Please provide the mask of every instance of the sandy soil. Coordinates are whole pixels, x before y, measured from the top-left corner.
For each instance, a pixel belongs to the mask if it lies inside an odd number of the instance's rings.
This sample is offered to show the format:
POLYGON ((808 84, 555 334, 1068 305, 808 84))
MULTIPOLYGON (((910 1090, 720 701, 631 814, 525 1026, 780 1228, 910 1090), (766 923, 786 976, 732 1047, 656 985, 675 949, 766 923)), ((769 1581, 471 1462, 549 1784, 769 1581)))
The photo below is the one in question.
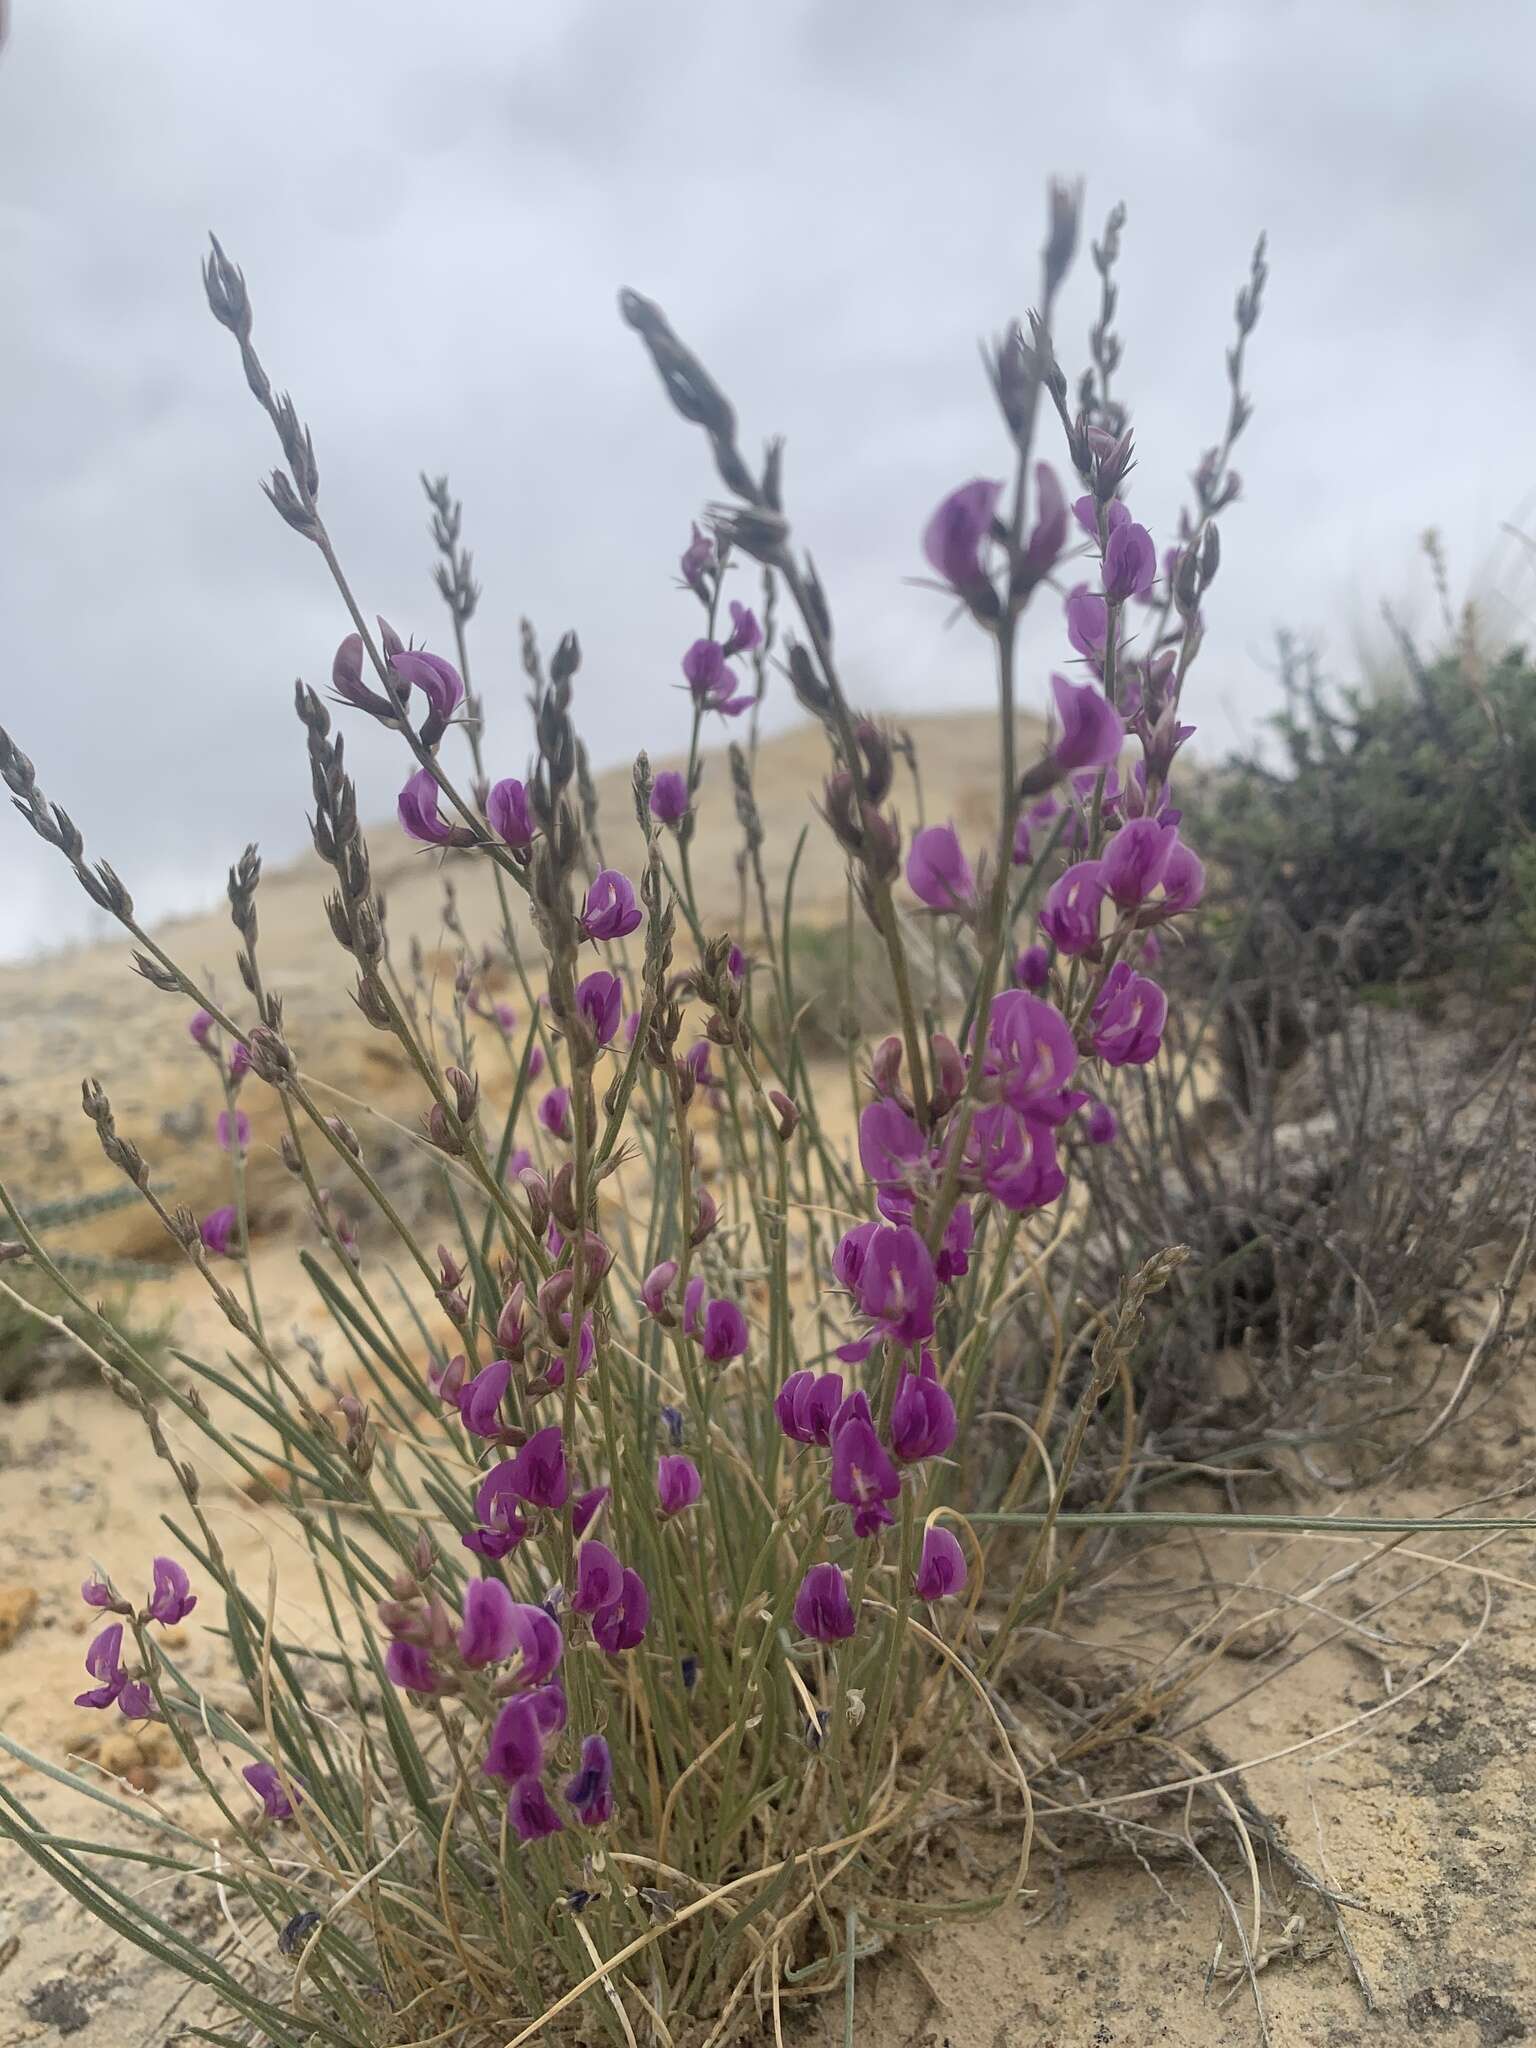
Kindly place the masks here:
MULTIPOLYGON (((1269 2039, 1279 2048, 1352 2048, 1422 2036, 1451 2048, 1488 2048, 1536 2035, 1536 1690, 1536 1572, 1528 1540, 1434 1534, 1384 1546, 1366 1538, 1173 1539, 1126 1560, 1071 1614, 1072 1643, 1041 1635, 1038 1670, 1058 1698, 1123 1680, 1246 1624, 1159 1724, 1164 1752, 1139 1743, 1134 1769, 1051 1788, 1056 1802, 1118 1801, 1093 1818, 1041 1811, 1030 1900, 982 1923, 959 1922, 909 1955, 873 1958, 858 1970, 855 2039, 871 2048, 1196 2048, 1269 2039), (1214 1773, 1219 1787, 1146 1798, 1146 1785, 1214 1773), (1256 1962, 1262 2017, 1241 1961, 1245 1941, 1256 1962)), ((0 1411, 0 1730, 94 1784, 112 1773, 178 1818, 195 1819, 203 1797, 151 1738, 102 1740, 102 1717, 73 1707, 87 1631, 77 1587, 90 1557, 122 1567, 163 1544, 159 1516, 182 1505, 135 1417, 97 1385, 66 1379, 0 1411)), ((0 1168, 31 1202, 109 1182, 76 1096, 81 1072, 97 1071, 173 1197, 198 1207, 221 1197, 221 1166, 208 1129, 208 1080, 184 1037, 182 1008, 133 978, 115 945, 0 974, 0 1168)), ((85 2048, 156 2048, 193 2014, 172 1981, 81 1913, 13 1849, 0 1853, 0 2048, 68 2038, 85 2048)), ((263 953, 308 1071, 411 1122, 419 1107, 409 1082, 350 1011, 340 959, 324 931, 319 867, 305 862, 262 886, 263 953)), ((1439 1514, 1516 1486, 1531 1469, 1536 1426, 1528 1387, 1504 1387, 1390 1490, 1328 1499, 1336 1512, 1439 1514)), ((267 1113, 254 1090, 253 1228, 275 1328, 321 1330, 321 1315, 293 1256, 292 1206, 267 1113)), ((296 1548, 276 1518, 235 1491, 195 1442, 176 1443, 200 1465, 232 1558, 252 1588, 277 1569, 289 1626, 323 1637, 296 1548)), ((950 720, 925 763, 929 814, 979 823, 987 812, 994 742, 985 720, 950 720)), ((437 932, 442 875, 381 831, 378 858, 396 934, 437 932)), ((815 735, 793 734, 764 752, 771 844, 791 842, 822 757, 815 735)), ((0 1776, 51 1827, 108 1841, 128 1839, 116 1817, 0 1755, 0 1776)), ((139 1310, 173 1309, 186 1348, 221 1347, 228 1333, 190 1273, 180 1269, 142 1287, 139 1310)), ((136 1209, 105 1216, 74 1241, 130 1259, 164 1260, 165 1241, 136 1209)), ((233 994, 228 925, 212 916, 170 931, 172 951, 210 966, 233 994)), ((699 850, 711 918, 729 919, 736 899, 729 835, 718 825, 699 850)), ((158 1884, 149 1895, 219 1948, 234 1938, 203 1892, 158 1884)), ((816 826, 806 860, 804 898, 828 916, 839 901, 839 865, 816 826)), ((187 1667, 217 1689, 225 1666, 202 1608, 185 1625, 187 1667)), ((789 2006, 785 2038, 837 2048, 842 2014, 789 2006)), ((1018 1845, 978 1823, 966 1848, 982 1887, 1018 1845)), ((469 873, 458 884, 468 930, 487 921, 469 873)), ((624 779, 614 777, 604 815, 624 817, 624 779)), ((144 1871, 121 1864, 118 1880, 137 1891, 144 1871)), ((1461 1315, 1469 1339, 1480 1310, 1473 1299, 1461 1315)))

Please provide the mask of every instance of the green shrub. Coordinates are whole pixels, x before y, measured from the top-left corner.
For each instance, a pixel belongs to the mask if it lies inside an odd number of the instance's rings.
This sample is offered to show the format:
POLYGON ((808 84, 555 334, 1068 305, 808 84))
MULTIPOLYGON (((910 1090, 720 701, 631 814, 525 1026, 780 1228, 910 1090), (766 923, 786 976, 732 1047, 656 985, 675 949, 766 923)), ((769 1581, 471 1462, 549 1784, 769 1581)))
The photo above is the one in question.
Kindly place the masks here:
MULTIPOLYGON (((140 1323, 133 1314, 133 1295, 144 1271, 138 1265, 56 1250, 58 1264, 84 1291, 109 1282, 112 1292, 97 1299, 95 1317, 82 1311, 64 1290, 30 1265, 7 1263, 0 1275, 8 1292, 0 1292, 0 1404, 24 1399, 40 1382, 62 1374, 94 1376, 97 1369, 77 1338, 86 1340, 137 1383, 143 1381, 136 1360, 147 1357, 157 1369, 166 1362, 170 1317, 140 1323), (113 1346, 108 1332, 116 1332, 122 1343, 113 1346)), ((134 1189, 116 1188, 97 1194, 37 1205, 28 1211, 27 1223, 39 1233, 80 1221, 133 1202, 134 1189)))
MULTIPOLYGON (((1425 663, 1406 645, 1402 678, 1386 687, 1328 686, 1311 657, 1282 641, 1286 709, 1272 722, 1284 759, 1279 769, 1251 756, 1228 764, 1201 799, 1199 836, 1214 861, 1229 914, 1253 925, 1245 907, 1265 901, 1294 933, 1316 942, 1319 958, 1351 984, 1429 977, 1474 958, 1507 976, 1536 941, 1536 673, 1519 649, 1486 663, 1465 649, 1425 663)), ((1243 949, 1239 969, 1256 969, 1260 936, 1255 930, 1243 949)))

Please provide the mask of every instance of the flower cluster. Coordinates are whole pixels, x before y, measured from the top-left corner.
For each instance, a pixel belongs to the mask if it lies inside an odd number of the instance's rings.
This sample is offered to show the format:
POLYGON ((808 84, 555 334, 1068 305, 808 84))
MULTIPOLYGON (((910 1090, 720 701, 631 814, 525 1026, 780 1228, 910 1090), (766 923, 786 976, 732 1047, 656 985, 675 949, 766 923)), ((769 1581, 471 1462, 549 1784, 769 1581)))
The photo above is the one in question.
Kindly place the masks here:
MULTIPOLYGON (((470 1580, 457 1624, 436 1594, 421 1594, 414 1581, 404 1577, 395 1597, 381 1604, 379 1617, 392 1636, 384 1665, 392 1682, 421 1699, 473 1692, 499 1704, 480 1766, 486 1775, 506 1785, 508 1823, 525 1843, 561 1832, 565 1823, 545 1781, 551 1749, 567 1727, 568 1699, 558 1675, 565 1652, 564 1631, 549 1607, 518 1603, 499 1577, 470 1580)), ((638 1575, 624 1568, 604 1545, 590 1540, 580 1546, 571 1612, 589 1617, 593 1639, 612 1655, 635 1647, 643 1640, 649 1601, 638 1575)), ((563 1786, 564 1802, 579 1825, 596 1828, 612 1817, 613 1775, 609 1746, 599 1733, 582 1741, 579 1769, 563 1786)), ((563 1499, 563 1466, 557 1488, 563 1499)))
MULTIPOLYGON (((138 1720, 158 1717, 154 1691, 145 1675, 132 1676, 123 1667, 124 1621, 111 1622, 94 1637, 87 1650, 84 1668, 96 1684, 75 1697, 75 1705, 103 1710, 115 1704, 125 1717, 138 1720)), ((81 1596, 88 1607, 118 1615, 141 1627, 152 1622, 167 1628, 178 1625, 198 1605, 185 1568, 172 1558, 157 1555, 152 1562, 152 1590, 139 1611, 118 1596, 108 1581, 95 1574, 81 1585, 81 1596)))

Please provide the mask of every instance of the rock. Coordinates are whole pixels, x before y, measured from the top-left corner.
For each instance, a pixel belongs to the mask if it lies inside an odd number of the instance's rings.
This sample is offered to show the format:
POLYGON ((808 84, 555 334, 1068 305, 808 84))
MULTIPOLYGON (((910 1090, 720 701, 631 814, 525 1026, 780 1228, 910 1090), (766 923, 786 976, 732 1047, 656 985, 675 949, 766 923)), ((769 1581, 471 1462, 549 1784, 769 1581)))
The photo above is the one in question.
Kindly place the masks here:
POLYGON ((38 1595, 35 1588, 28 1586, 0 1587, 0 1651, 8 1649, 31 1620, 38 1604, 38 1595))

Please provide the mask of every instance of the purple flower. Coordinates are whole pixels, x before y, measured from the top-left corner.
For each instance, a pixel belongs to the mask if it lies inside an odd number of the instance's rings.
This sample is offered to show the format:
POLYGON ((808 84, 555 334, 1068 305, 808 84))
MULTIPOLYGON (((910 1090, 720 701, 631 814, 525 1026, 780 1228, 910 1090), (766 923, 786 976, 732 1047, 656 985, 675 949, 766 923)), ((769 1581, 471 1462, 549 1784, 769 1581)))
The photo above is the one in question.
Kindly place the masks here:
POLYGON ((923 553, 938 575, 961 593, 974 592, 987 581, 979 552, 989 533, 995 509, 1003 489, 1002 483, 978 478, 947 495, 933 514, 923 536, 923 553))
POLYGON ((577 1556, 576 1585, 570 1600, 571 1609, 578 1614, 593 1614, 619 1600, 623 1590, 623 1568, 615 1555, 607 1546, 596 1540, 588 1540, 582 1544, 577 1556))
POLYGON ((585 1738, 582 1743, 579 1769, 564 1785, 564 1796, 580 1824, 590 1827, 600 1826, 610 1819, 613 1811, 611 1754, 606 1739, 595 1734, 585 1738))
POLYGON ((194 1013, 187 1026, 189 1035, 197 1045, 206 1047, 210 1035, 214 1027, 214 1020, 210 1012, 203 1008, 199 1008, 194 1013))
POLYGON ((1118 1123, 1113 1109, 1104 1101, 1097 1101, 1092 1104, 1085 1120, 1085 1133, 1090 1144, 1101 1146, 1113 1143, 1118 1133, 1118 1123))
POLYGON ((711 1299, 704 1311, 702 1322, 701 1348, 706 1359, 716 1365, 723 1365, 746 1354, 749 1342, 748 1326, 742 1310, 736 1303, 723 1298, 711 1299))
MULTIPOLYGON (((928 1162, 928 1143, 913 1118, 894 1101, 882 1098, 868 1104, 860 1114, 859 1135, 860 1162, 867 1176, 881 1192, 881 1210, 910 1216, 914 1187, 928 1162)), ((850 1246, 851 1231, 839 1247, 839 1256, 862 1259, 863 1251, 850 1246)), ((838 1268, 836 1256, 833 1269, 851 1290, 855 1283, 838 1268)))
POLYGON ((1082 584, 1074 587, 1065 601, 1065 617, 1069 642, 1078 653, 1096 665, 1101 664, 1107 643, 1108 631, 1107 605, 1103 597, 1082 584))
POLYGON ((577 1497, 573 1503, 572 1520, 574 1535, 579 1539, 585 1531, 609 1497, 611 1489, 606 1484, 588 1490, 577 1497))
POLYGON ((1141 1065, 1150 1062, 1158 1053, 1167 1010, 1166 996, 1158 985, 1121 960, 1111 970, 1092 1008, 1092 1042, 1095 1050, 1110 1066, 1141 1065))
POLYGON ((117 1604, 115 1595, 109 1583, 93 1572, 92 1576, 83 1583, 80 1590, 82 1599, 88 1606, 100 1609, 110 1608, 117 1604))
POLYGON ((855 1388, 842 1403, 833 1419, 830 1435, 834 1441, 845 1422, 854 1417, 872 1425, 873 1417, 867 1394, 862 1388, 855 1388))
POLYGON ((904 1373, 892 1405, 890 1425, 891 1448, 902 1463, 911 1463, 944 1455, 953 1444, 958 1426, 953 1402, 939 1382, 931 1353, 923 1352, 919 1374, 904 1373))
POLYGON ((732 630, 724 646, 723 653, 728 659, 740 654, 754 651, 762 645, 762 630, 753 612, 747 606, 732 600, 729 607, 732 623, 732 630))
POLYGON ((737 677, 727 662, 727 649, 711 639, 700 639, 691 646, 683 658, 682 669, 699 710, 713 710, 724 716, 733 717, 749 707, 755 700, 750 692, 736 692, 737 677))
POLYGON ((670 1291, 677 1278, 679 1267, 677 1260, 668 1259, 653 1267, 642 1284, 641 1302, 651 1316, 667 1325, 677 1320, 671 1306, 670 1291))
POLYGON ((639 1574, 626 1567, 623 1573, 623 1588, 619 1599, 599 1612, 592 1621, 593 1635, 599 1646, 612 1656, 639 1646, 644 1637, 649 1618, 650 1604, 648 1592, 639 1574))
POLYGON ((613 941, 624 937, 638 928, 643 918, 633 887, 623 873, 603 868, 596 874, 586 894, 580 919, 580 927, 585 937, 594 941, 613 941))
POLYGON ((600 968, 589 975, 576 987, 577 1008, 590 1024, 599 1047, 606 1047, 616 1034, 620 1021, 622 1001, 622 985, 618 976, 600 968))
MULTIPOLYGON (((547 1718, 558 1709, 558 1718, 552 1725, 555 1733, 563 1725, 564 1697, 559 1687, 545 1683, 561 1662, 563 1639, 559 1625, 544 1608, 514 1602, 501 1580, 474 1580, 466 1596, 463 1622, 459 1634, 460 1653, 470 1664, 507 1663, 513 1665, 506 1677, 520 1688, 519 1697, 547 1718)), ((391 1668, 390 1675, 413 1691, 432 1691, 432 1682, 422 1687, 409 1678, 401 1680, 391 1668)), ((415 1650, 415 1645, 398 1642, 391 1645, 391 1660, 396 1649, 415 1650)), ((517 1770, 492 1774, 518 1776, 517 1770)))
POLYGON ((1113 524, 1103 556, 1103 586, 1106 599, 1117 604, 1144 595, 1156 577, 1158 564, 1155 546, 1148 530, 1129 519, 1113 524))
POLYGON ((492 1561, 505 1557, 527 1534, 527 1523, 516 1509, 517 1495, 515 1490, 516 1460, 507 1458, 489 1469, 477 1490, 475 1504, 479 1526, 462 1535, 461 1542, 475 1554, 492 1561))
POLYGON ((1106 892, 1099 861, 1083 861, 1069 868, 1048 890, 1039 915, 1039 925, 1063 955, 1073 957, 1091 952, 1100 942, 1100 915, 1106 892))
POLYGON ((128 1719, 143 1719, 158 1718, 157 1710, 153 1692, 148 1683, 141 1680, 126 1680, 119 1693, 117 1704, 121 1713, 128 1719))
POLYGON ((1047 576, 1055 565, 1066 543, 1069 526, 1068 508, 1060 483, 1053 469, 1043 462, 1036 465, 1035 474, 1038 511, 1035 525, 1028 538, 1023 555, 1023 569, 1032 582, 1047 576))
POLYGON ((218 1256, 235 1256, 238 1231, 238 1210, 232 1205, 226 1205, 212 1211, 203 1219, 199 1228, 199 1236, 205 1250, 218 1256))
POLYGON ((545 1684, 561 1662, 564 1644, 560 1626, 543 1607, 515 1603, 512 1612, 512 1629, 515 1640, 516 1663, 511 1674, 522 1688, 540 1688, 533 1696, 541 1709, 549 1704, 546 1695, 559 1695, 563 1723, 563 1697, 557 1688, 545 1684))
POLYGON ((485 805, 486 817, 493 831, 509 847, 521 850, 531 845, 535 832, 525 785, 514 777, 497 781, 488 792, 485 805))
POLYGON ((857 1293, 860 1276, 869 1245, 875 1233, 881 1226, 878 1221, 872 1221, 850 1228, 840 1241, 833 1254, 832 1270, 841 1285, 853 1294, 857 1293))
POLYGON ((913 1582, 917 1597, 929 1603, 961 1593, 965 1587, 967 1575, 961 1544, 950 1530, 934 1524, 925 1530, 918 1567, 913 1582))
POLYGON ((496 1577, 471 1580, 465 1591, 461 1625, 457 1638, 460 1657, 471 1667, 504 1662, 520 1652, 524 1636, 518 1620, 518 1606, 504 1582, 496 1577))
MULTIPOLYGON (((819 1375, 809 1370, 801 1370, 789 1375, 775 1398, 775 1414, 784 1433, 791 1440, 806 1444, 830 1445, 834 1420, 843 1403, 843 1380, 841 1374, 831 1372, 819 1375)), ((872 1231, 876 1226, 865 1226, 872 1231)))
POLYGON ((1054 759, 1063 773, 1070 774, 1083 769, 1105 767, 1116 760, 1124 741, 1124 721, 1094 684, 1076 685, 1058 674, 1052 674, 1051 686, 1062 731, 1054 749, 1054 759))
POLYGON ((556 1087, 546 1093, 537 1105, 536 1116, 540 1125, 558 1139, 567 1140, 571 1133, 570 1110, 570 1090, 564 1087, 556 1087))
POLYGON ((420 843, 444 847, 461 847, 476 844, 476 835, 466 827, 448 825, 442 818, 439 809, 439 787, 430 769, 422 768, 409 778, 401 790, 397 803, 397 813, 400 825, 407 835, 420 843))
POLYGON ((1011 1212, 1022 1213, 1050 1205, 1065 1188, 1065 1177, 1058 1162, 1053 1126, 1037 1117, 1023 1117, 1004 1102, 981 1109, 973 1119, 963 1160, 971 1183, 980 1186, 1011 1212))
POLYGON ((663 1454, 658 1457, 657 1474, 658 1498, 662 1515, 669 1518, 696 1504, 701 1499, 702 1483, 699 1470, 690 1458, 681 1454, 663 1454))
POLYGON ((975 891, 974 876, 952 825, 928 827, 914 836, 908 858, 906 875, 909 886, 925 905, 939 911, 966 909, 973 903, 975 891))
POLYGON ((687 777, 679 771, 660 771, 653 781, 649 806, 651 814, 660 824, 676 827, 689 812, 690 800, 687 777))
MULTIPOLYGON (((1201 861, 1191 848, 1177 839, 1171 848, 1162 876, 1163 899, 1157 907, 1160 917, 1165 918, 1193 908, 1202 900, 1205 887, 1205 871, 1201 861)), ((1143 945, 1155 943, 1150 937, 1143 945)))
POLYGON ((78 1706, 105 1709, 115 1702, 128 1681, 120 1662, 123 1628, 121 1622, 111 1624, 96 1635, 88 1647, 85 1662, 86 1673, 99 1681, 97 1686, 76 1696, 74 1703, 78 1706))
POLYGON ((723 645, 708 638, 700 638, 691 645, 682 658, 682 670, 691 692, 701 706, 707 706, 712 697, 729 691, 736 680, 727 666, 723 645))
POLYGON ((969 1203, 959 1202, 955 1207, 946 1226, 935 1266, 937 1279, 942 1284, 948 1284, 966 1275, 969 1270, 969 1258, 975 1235, 973 1214, 969 1203))
POLYGON ((683 1327, 685 1334, 695 1339, 700 1336, 702 1327, 700 1314, 704 1299, 705 1284, 702 1276, 696 1274, 688 1282, 684 1290, 683 1305, 683 1327))
POLYGON ((298 1783, 290 1777, 285 1785, 283 1776, 272 1763, 263 1761, 244 1766, 242 1776, 260 1801, 265 1815, 271 1819, 280 1821, 292 1817, 297 1804, 303 1799, 298 1783))
POLYGON ((894 1519, 888 1503, 900 1495, 900 1478, 870 1422, 853 1414, 838 1427, 832 1445, 830 1488, 833 1497, 851 1508, 854 1533, 861 1538, 871 1537, 894 1519))
POLYGON ((1050 956, 1047 948, 1037 943, 1030 946, 1016 961, 1014 971, 1015 979, 1020 986, 1033 992, 1038 992, 1048 985, 1050 968, 1050 956))
POLYGON ((249 1145, 251 1133, 250 1121, 246 1112, 237 1108, 232 1114, 228 1109, 219 1112, 216 1122, 216 1137, 220 1148, 226 1152, 236 1149, 243 1156, 249 1145))
POLYGON ((855 1633, 856 1617, 850 1599, 846 1577, 841 1569, 831 1563, 821 1563, 808 1568, 795 1600, 793 1614, 796 1626, 803 1635, 825 1643, 847 1639, 855 1633))
POLYGON ((1163 879, 1177 836, 1177 825, 1164 825, 1149 817, 1139 817, 1124 824, 1107 841, 1100 863, 1101 880, 1117 904, 1126 909, 1136 909, 1152 895, 1163 879))
POLYGON ((431 1696, 437 1691, 437 1674, 429 1654, 424 1646, 402 1639, 391 1641, 385 1657, 385 1671, 391 1682, 401 1689, 422 1696, 431 1696))
POLYGON ((541 1772, 549 1745, 565 1729, 567 1706, 564 1690, 558 1685, 543 1685, 515 1696, 503 1706, 492 1729, 482 1767, 483 1773, 509 1782, 541 1772))
POLYGON ((465 1429, 474 1436, 488 1438, 496 1436, 503 1426, 500 1409, 511 1379, 512 1367, 508 1360, 493 1360, 475 1375, 464 1382, 458 1397, 458 1410, 465 1429))
POLYGON ((465 1379, 466 1360, 461 1353, 445 1362, 435 1359, 427 1366, 426 1378, 430 1391, 446 1406, 457 1407, 465 1379))
POLYGON ((988 1016, 984 1071, 998 1080, 1003 1099, 1020 1114, 1039 1116, 1052 1123, 1060 1121, 1060 1096, 1077 1067, 1078 1054, 1069 1024, 1057 1009, 1047 1001, 1022 990, 1011 990, 994 997, 988 1016))
POLYGON ((390 668, 403 682, 421 689, 437 717, 446 723, 463 699, 464 686, 457 670, 443 658, 421 650, 402 649, 390 656, 390 668))
POLYGON ((701 532, 695 522, 691 528, 691 540, 680 559, 679 567, 683 583, 701 596, 705 595, 703 588, 703 575, 714 564, 714 550, 711 538, 701 532))
MULTIPOLYGON (((1097 544, 1100 537, 1097 502, 1091 495, 1085 495, 1074 502, 1072 509, 1077 522, 1090 539, 1097 544)), ((1105 509, 1108 531, 1112 533, 1131 518, 1129 507, 1119 500, 1111 500, 1105 509)))
POLYGON ((183 1620, 197 1605, 197 1596, 191 1594, 188 1574, 178 1561, 158 1555, 152 1562, 153 1588, 146 1610, 147 1617, 165 1626, 173 1626, 183 1620))
POLYGON ((493 1726, 481 1768, 484 1774, 510 1782, 542 1772, 549 1735, 532 1694, 524 1693, 509 1699, 501 1709, 493 1726))
POLYGON ((858 1305, 863 1312, 891 1342, 913 1345, 932 1335, 936 1280, 933 1262, 921 1235, 909 1225, 881 1227, 872 1235, 859 1276, 858 1305))
POLYGON ((564 1505, 569 1490, 561 1426, 555 1423, 537 1432, 520 1447, 513 1459, 512 1488, 519 1498, 534 1506, 557 1509, 564 1505))
POLYGON ((508 1819, 514 1833, 525 1843, 545 1838, 563 1831, 564 1825, 540 1777, 531 1775, 520 1778, 513 1786, 507 1802, 508 1819))

